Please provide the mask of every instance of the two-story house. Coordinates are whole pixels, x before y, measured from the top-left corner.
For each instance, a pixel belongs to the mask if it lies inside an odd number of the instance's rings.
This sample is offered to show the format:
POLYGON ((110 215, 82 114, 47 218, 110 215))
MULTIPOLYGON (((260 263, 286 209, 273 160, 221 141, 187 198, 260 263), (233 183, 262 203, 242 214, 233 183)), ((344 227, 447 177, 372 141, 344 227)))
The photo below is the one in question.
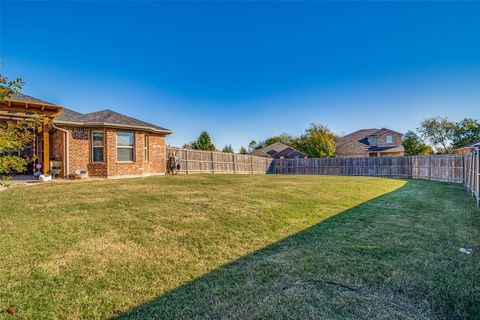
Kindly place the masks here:
POLYGON ((337 157, 364 157, 395 156, 404 156, 404 149, 402 143, 402 134, 393 130, 385 128, 381 129, 365 129, 359 130, 339 138, 335 142, 337 157))

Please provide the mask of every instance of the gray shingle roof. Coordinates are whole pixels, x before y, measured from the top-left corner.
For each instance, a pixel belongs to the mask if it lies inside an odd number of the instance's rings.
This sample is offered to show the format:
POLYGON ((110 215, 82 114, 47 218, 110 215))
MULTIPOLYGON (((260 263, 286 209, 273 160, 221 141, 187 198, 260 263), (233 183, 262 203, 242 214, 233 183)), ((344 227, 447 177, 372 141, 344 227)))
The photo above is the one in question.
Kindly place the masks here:
POLYGON ((249 155, 261 156, 268 157, 277 157, 277 155, 281 153, 282 156, 286 156, 292 153, 296 152, 300 155, 306 156, 302 152, 295 149, 289 146, 279 142, 277 142, 263 148, 255 150, 255 151, 249 153, 249 155))
POLYGON ((11 97, 7 99, 25 102, 29 102, 41 104, 46 104, 55 105, 55 104, 27 95, 20 93, 15 93, 11 95, 11 97))
POLYGON ((306 155, 302 152, 295 149, 291 147, 287 147, 287 148, 273 155, 271 155, 275 158, 279 158, 283 157, 287 158, 291 158, 296 156, 301 158, 302 157, 306 157, 306 155))
POLYGON ((337 138, 335 143, 337 147, 338 146, 339 146, 350 140, 357 141, 364 144, 368 145, 368 141, 367 137, 379 131, 379 129, 373 128, 371 129, 361 129, 349 134, 342 137, 337 138))
POLYGON ((383 128, 381 129, 376 132, 370 135, 378 136, 384 134, 386 132, 391 132, 396 133, 402 135, 404 135, 396 131, 386 128, 383 128))
POLYGON ((55 117, 55 121, 75 121, 76 119, 76 117, 82 116, 82 114, 73 110, 69 109, 64 107, 61 111, 59 116, 56 119, 55 117))
POLYGON ((391 152, 395 151, 396 152, 400 151, 404 151, 404 147, 402 146, 394 145, 392 146, 373 146, 368 149, 369 151, 378 152, 387 151, 391 152))
POLYGON ((86 126, 97 126, 118 127, 122 127, 134 129, 143 129, 167 133, 171 133, 171 130, 149 123, 130 117, 108 109, 85 114, 81 114, 70 109, 64 108, 61 112, 59 117, 54 119, 54 123, 61 124, 70 124, 86 126))

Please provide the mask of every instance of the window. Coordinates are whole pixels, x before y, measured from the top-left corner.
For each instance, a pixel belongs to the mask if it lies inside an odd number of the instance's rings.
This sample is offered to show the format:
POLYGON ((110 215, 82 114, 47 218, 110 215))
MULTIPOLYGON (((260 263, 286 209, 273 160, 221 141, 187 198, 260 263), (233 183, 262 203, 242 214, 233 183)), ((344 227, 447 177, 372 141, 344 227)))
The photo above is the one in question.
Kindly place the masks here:
POLYGON ((377 138, 376 137, 372 137, 371 139, 370 137, 370 144, 373 145, 377 145, 377 138))
POLYGON ((393 139, 392 135, 387 135, 386 138, 386 142, 387 144, 391 144, 393 143, 393 139))
POLYGON ((117 162, 130 162, 134 161, 134 133, 130 132, 117 132, 116 134, 117 162))
POLYGON ((104 160, 104 133, 100 131, 93 131, 92 134, 92 162, 103 162, 104 160))
POLYGON ((144 161, 147 162, 149 161, 149 137, 145 132, 144 137, 144 161))

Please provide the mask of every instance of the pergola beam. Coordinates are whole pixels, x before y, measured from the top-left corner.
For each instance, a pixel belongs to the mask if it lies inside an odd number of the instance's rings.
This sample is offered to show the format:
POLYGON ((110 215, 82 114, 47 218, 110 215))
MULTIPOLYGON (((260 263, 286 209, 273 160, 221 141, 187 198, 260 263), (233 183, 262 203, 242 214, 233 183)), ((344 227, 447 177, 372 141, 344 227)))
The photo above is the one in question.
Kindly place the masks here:
POLYGON ((50 148, 49 125, 52 119, 59 115, 59 114, 63 107, 30 101, 22 101, 6 99, 0 103, 0 121, 14 118, 18 120, 27 119, 31 118, 37 115, 45 117, 44 122, 37 130, 39 141, 41 144, 43 151, 43 156, 37 153, 38 158, 42 163, 44 173, 48 173, 50 169, 50 148))

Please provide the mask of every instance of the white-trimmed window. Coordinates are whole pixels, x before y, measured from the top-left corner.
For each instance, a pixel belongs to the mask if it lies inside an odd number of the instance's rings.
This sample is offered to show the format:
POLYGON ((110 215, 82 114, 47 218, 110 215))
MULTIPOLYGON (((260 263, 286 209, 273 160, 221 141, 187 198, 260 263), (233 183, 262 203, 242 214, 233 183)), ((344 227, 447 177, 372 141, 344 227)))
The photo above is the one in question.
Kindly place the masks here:
POLYGON ((147 162, 149 161, 149 137, 147 133, 145 133, 144 136, 144 161, 147 162))
POLYGON ((393 136, 391 135, 387 135, 386 138, 386 143, 388 144, 392 144, 393 142, 393 136))
POLYGON ((117 162, 134 162, 134 132, 116 132, 116 154, 117 162))
POLYGON ((92 131, 92 162, 96 163, 105 161, 104 160, 104 132, 102 131, 92 131))
POLYGON ((370 145, 376 146, 377 144, 377 138, 375 137, 371 137, 370 140, 370 145))

